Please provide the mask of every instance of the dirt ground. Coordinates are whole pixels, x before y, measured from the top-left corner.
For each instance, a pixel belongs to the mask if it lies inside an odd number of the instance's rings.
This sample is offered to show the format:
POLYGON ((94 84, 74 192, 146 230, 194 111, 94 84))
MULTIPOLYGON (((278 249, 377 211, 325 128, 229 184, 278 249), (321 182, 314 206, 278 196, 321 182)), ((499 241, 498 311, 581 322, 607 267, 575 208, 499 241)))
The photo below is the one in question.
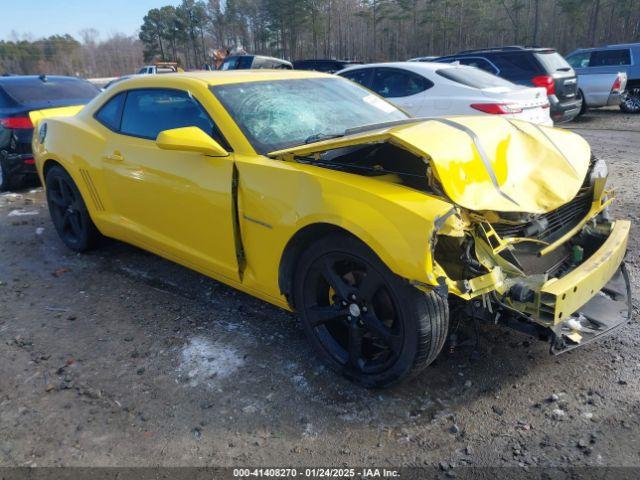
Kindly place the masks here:
POLYGON ((614 214, 634 221, 628 257, 634 292, 634 321, 610 337, 558 357, 549 356, 547 344, 493 325, 481 329, 480 358, 472 361, 469 347, 445 353, 419 379, 388 391, 369 391, 356 387, 320 366, 292 315, 136 248, 113 241, 91 255, 73 255, 56 237, 40 189, 0 195, 0 466, 287 466, 437 466, 446 471, 467 465, 518 466, 640 465, 640 326, 637 322, 640 293, 639 227, 640 223, 640 119, 612 109, 592 113, 569 125, 590 141, 596 154, 609 160, 610 182, 619 193, 614 214))

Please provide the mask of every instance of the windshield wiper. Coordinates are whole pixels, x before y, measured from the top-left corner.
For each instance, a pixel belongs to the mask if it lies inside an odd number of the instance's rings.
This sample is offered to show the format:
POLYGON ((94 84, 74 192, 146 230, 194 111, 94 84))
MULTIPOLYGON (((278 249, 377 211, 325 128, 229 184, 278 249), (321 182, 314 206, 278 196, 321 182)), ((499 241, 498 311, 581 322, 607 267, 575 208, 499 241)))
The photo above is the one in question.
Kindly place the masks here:
POLYGON ((329 139, 338 138, 345 136, 345 135, 344 131, 343 133, 318 133, 310 136, 306 138, 304 143, 307 144, 316 142, 329 139))

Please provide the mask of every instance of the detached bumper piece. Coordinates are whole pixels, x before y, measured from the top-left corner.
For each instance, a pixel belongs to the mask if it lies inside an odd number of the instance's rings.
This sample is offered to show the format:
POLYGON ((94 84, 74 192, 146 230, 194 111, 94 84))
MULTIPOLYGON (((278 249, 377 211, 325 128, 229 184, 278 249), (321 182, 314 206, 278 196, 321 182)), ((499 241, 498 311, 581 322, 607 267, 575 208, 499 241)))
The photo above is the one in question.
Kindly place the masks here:
POLYGON ((625 265, 622 264, 608 283, 590 300, 571 316, 551 328, 553 334, 551 340, 550 352, 555 355, 568 351, 591 342, 605 335, 615 331, 629 321, 632 313, 631 300, 631 290, 629 278, 625 265))

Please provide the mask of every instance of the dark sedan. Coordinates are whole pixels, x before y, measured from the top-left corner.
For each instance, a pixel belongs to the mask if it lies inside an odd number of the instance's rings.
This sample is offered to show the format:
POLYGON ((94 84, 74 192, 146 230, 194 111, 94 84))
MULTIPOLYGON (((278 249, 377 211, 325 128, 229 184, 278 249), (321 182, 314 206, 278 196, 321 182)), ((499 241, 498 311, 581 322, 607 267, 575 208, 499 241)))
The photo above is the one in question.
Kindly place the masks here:
POLYGON ((87 81, 73 77, 51 76, 8 76, 0 77, 0 191, 20 188, 26 180, 37 177, 31 147, 33 128, 29 115, 30 111, 52 108, 86 104, 99 93, 99 89, 87 81))

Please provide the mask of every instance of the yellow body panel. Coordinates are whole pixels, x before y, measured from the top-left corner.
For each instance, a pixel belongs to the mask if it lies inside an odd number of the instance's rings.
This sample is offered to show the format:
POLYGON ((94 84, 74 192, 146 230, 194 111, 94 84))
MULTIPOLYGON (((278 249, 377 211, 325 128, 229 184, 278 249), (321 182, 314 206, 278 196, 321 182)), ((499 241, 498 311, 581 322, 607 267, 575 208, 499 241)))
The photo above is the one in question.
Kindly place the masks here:
MULTIPOLYGON (((284 77, 282 72, 248 72, 212 75, 172 74, 132 79, 115 85, 104 95, 112 96, 125 89, 146 87, 182 89, 191 92, 214 119, 233 149, 227 157, 208 157, 198 153, 160 149, 154 141, 114 133, 92 118, 106 100, 102 95, 76 116, 47 120, 47 136, 43 145, 35 141, 34 148, 38 170, 42 178, 46 161, 57 161, 70 173, 81 192, 96 226, 103 234, 139 246, 278 305, 288 309, 288 302, 280 292, 278 273, 284 249, 297 231, 311 224, 328 224, 345 229, 363 240, 398 274, 420 282, 436 284, 437 280, 430 275, 432 262, 429 243, 434 219, 447 213, 453 206, 445 200, 434 197, 425 202, 425 194, 386 182, 311 166, 294 164, 257 155, 231 118, 208 90, 211 78, 224 82, 253 81, 284 77), (242 244, 246 258, 246 268, 242 272, 237 258, 232 215, 232 184, 234 167, 239 177, 239 218, 242 244)), ((293 76, 310 78, 323 75, 306 71, 293 76)))
MULTIPOLYGON (((469 225, 460 209, 539 213, 552 210, 572 199, 582 184, 591 156, 587 143, 571 133, 486 116, 414 122, 273 153, 268 156, 258 155, 239 128, 208 88, 217 84, 326 76, 316 72, 234 71, 141 76, 117 83, 76 114, 76 110, 57 112, 65 118, 55 118, 55 111, 36 114, 38 121, 46 118, 47 130, 43 144, 34 135, 34 153, 41 178, 51 161, 61 164, 72 176, 84 198, 94 223, 103 234, 137 245, 284 308, 290 308, 279 282, 281 264, 286 248, 299 232, 316 225, 328 225, 350 232, 370 247, 392 271, 423 289, 451 282, 433 258, 433 241, 437 233, 461 237, 469 225), (167 88, 188 91, 208 112, 232 148, 227 156, 207 156, 198 151, 171 150, 173 146, 189 138, 189 129, 182 129, 157 141, 117 134, 95 120, 94 115, 109 98, 122 91, 137 88, 167 88), (410 188, 391 180, 391 176, 368 177, 288 160, 343 146, 387 141, 413 153, 428 164, 445 195, 439 196, 410 188)), ((477 291, 487 292, 502 272, 497 269, 474 283, 477 291)), ((452 288, 452 292, 464 297, 469 294, 452 288)))
POLYGON ((64 117, 76 115, 79 112, 84 108, 84 105, 80 105, 76 106, 60 107, 55 108, 40 110, 29 111, 29 116, 33 124, 36 125, 40 121, 45 118, 60 116, 64 117))

